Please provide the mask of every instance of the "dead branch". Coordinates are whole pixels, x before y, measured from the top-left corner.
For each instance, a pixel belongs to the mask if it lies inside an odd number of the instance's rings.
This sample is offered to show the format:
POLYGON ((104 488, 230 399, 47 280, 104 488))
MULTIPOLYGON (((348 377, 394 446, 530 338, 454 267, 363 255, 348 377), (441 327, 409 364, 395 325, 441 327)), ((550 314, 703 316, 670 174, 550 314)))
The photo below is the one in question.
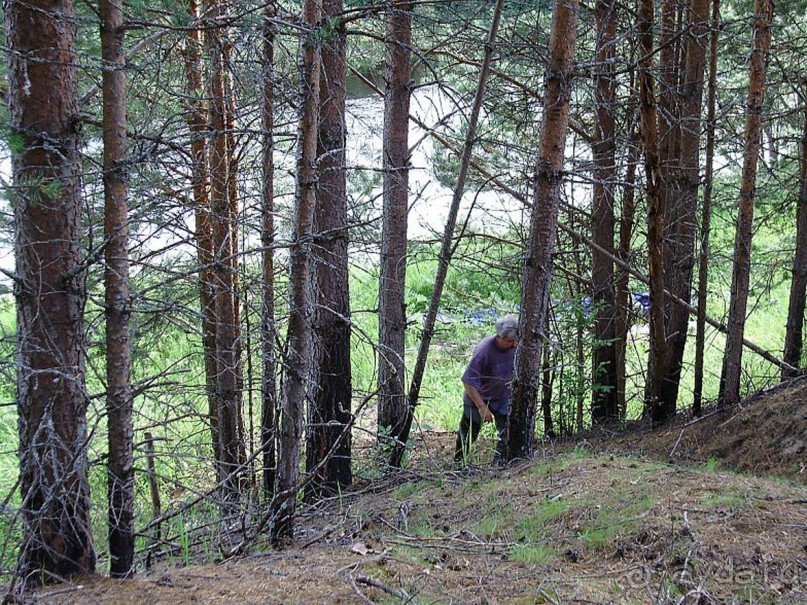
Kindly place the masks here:
POLYGON ((405 603, 409 603, 413 602, 413 597, 408 594, 407 592, 402 589, 397 589, 376 579, 366 576, 356 576, 355 581, 359 583, 377 588, 387 593, 400 599, 405 603))
POLYGON ((356 583, 356 580, 351 573, 348 577, 349 582, 354 590, 361 601, 367 605, 376 605, 373 601, 366 597, 356 583))

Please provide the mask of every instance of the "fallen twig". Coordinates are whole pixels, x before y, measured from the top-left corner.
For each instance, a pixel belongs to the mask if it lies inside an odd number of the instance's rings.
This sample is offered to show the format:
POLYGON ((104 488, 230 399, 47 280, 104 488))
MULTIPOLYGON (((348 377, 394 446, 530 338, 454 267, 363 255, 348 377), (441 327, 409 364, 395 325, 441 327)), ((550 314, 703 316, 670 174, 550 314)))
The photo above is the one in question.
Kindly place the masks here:
POLYGON ((407 592, 402 589, 397 589, 371 577, 365 576, 356 576, 356 582, 357 582, 380 589, 385 592, 400 599, 406 603, 412 602, 412 597, 407 592))
POLYGON ((559 605, 559 602, 547 593, 543 588, 539 588, 538 591, 542 598, 553 605, 559 605))
POLYGON ((367 597, 364 594, 358 586, 355 579, 352 575, 349 575, 348 578, 350 584, 354 591, 362 602, 366 605, 375 605, 375 603, 367 597))

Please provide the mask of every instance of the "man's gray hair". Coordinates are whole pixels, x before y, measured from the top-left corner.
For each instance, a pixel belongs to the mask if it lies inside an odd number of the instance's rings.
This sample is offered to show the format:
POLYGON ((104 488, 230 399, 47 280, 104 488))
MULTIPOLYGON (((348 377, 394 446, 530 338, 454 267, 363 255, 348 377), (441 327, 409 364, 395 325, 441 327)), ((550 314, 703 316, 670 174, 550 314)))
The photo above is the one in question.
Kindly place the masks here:
POLYGON ((508 339, 514 339, 518 337, 518 326, 519 320, 517 316, 512 314, 508 314, 499 318, 496 322, 495 326, 497 335, 501 338, 508 339))

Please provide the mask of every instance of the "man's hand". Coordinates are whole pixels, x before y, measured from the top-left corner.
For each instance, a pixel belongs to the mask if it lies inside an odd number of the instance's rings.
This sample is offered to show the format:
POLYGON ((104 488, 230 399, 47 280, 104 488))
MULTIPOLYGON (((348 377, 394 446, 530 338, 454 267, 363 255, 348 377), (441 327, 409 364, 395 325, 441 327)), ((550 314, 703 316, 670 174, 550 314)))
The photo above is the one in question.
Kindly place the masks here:
POLYGON ((483 422, 492 422, 494 418, 492 413, 479 392, 474 386, 463 383, 466 392, 477 408, 483 422))

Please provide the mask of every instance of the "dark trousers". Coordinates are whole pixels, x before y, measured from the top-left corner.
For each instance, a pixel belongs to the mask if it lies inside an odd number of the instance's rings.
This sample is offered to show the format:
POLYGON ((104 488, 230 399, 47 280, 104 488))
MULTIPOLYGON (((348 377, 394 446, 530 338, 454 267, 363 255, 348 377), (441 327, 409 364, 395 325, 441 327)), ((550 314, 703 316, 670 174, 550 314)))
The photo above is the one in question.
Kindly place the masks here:
MULTIPOLYGON (((468 459, 470 444, 476 441, 482 426, 482 420, 479 411, 474 407, 464 406, 463 414, 460 423, 456 441, 454 458, 456 462, 462 462, 468 459)), ((494 462, 501 460, 504 454, 504 436, 507 420, 507 414, 502 414, 491 410, 493 414, 497 431, 497 440, 496 449, 494 455, 494 462)))

